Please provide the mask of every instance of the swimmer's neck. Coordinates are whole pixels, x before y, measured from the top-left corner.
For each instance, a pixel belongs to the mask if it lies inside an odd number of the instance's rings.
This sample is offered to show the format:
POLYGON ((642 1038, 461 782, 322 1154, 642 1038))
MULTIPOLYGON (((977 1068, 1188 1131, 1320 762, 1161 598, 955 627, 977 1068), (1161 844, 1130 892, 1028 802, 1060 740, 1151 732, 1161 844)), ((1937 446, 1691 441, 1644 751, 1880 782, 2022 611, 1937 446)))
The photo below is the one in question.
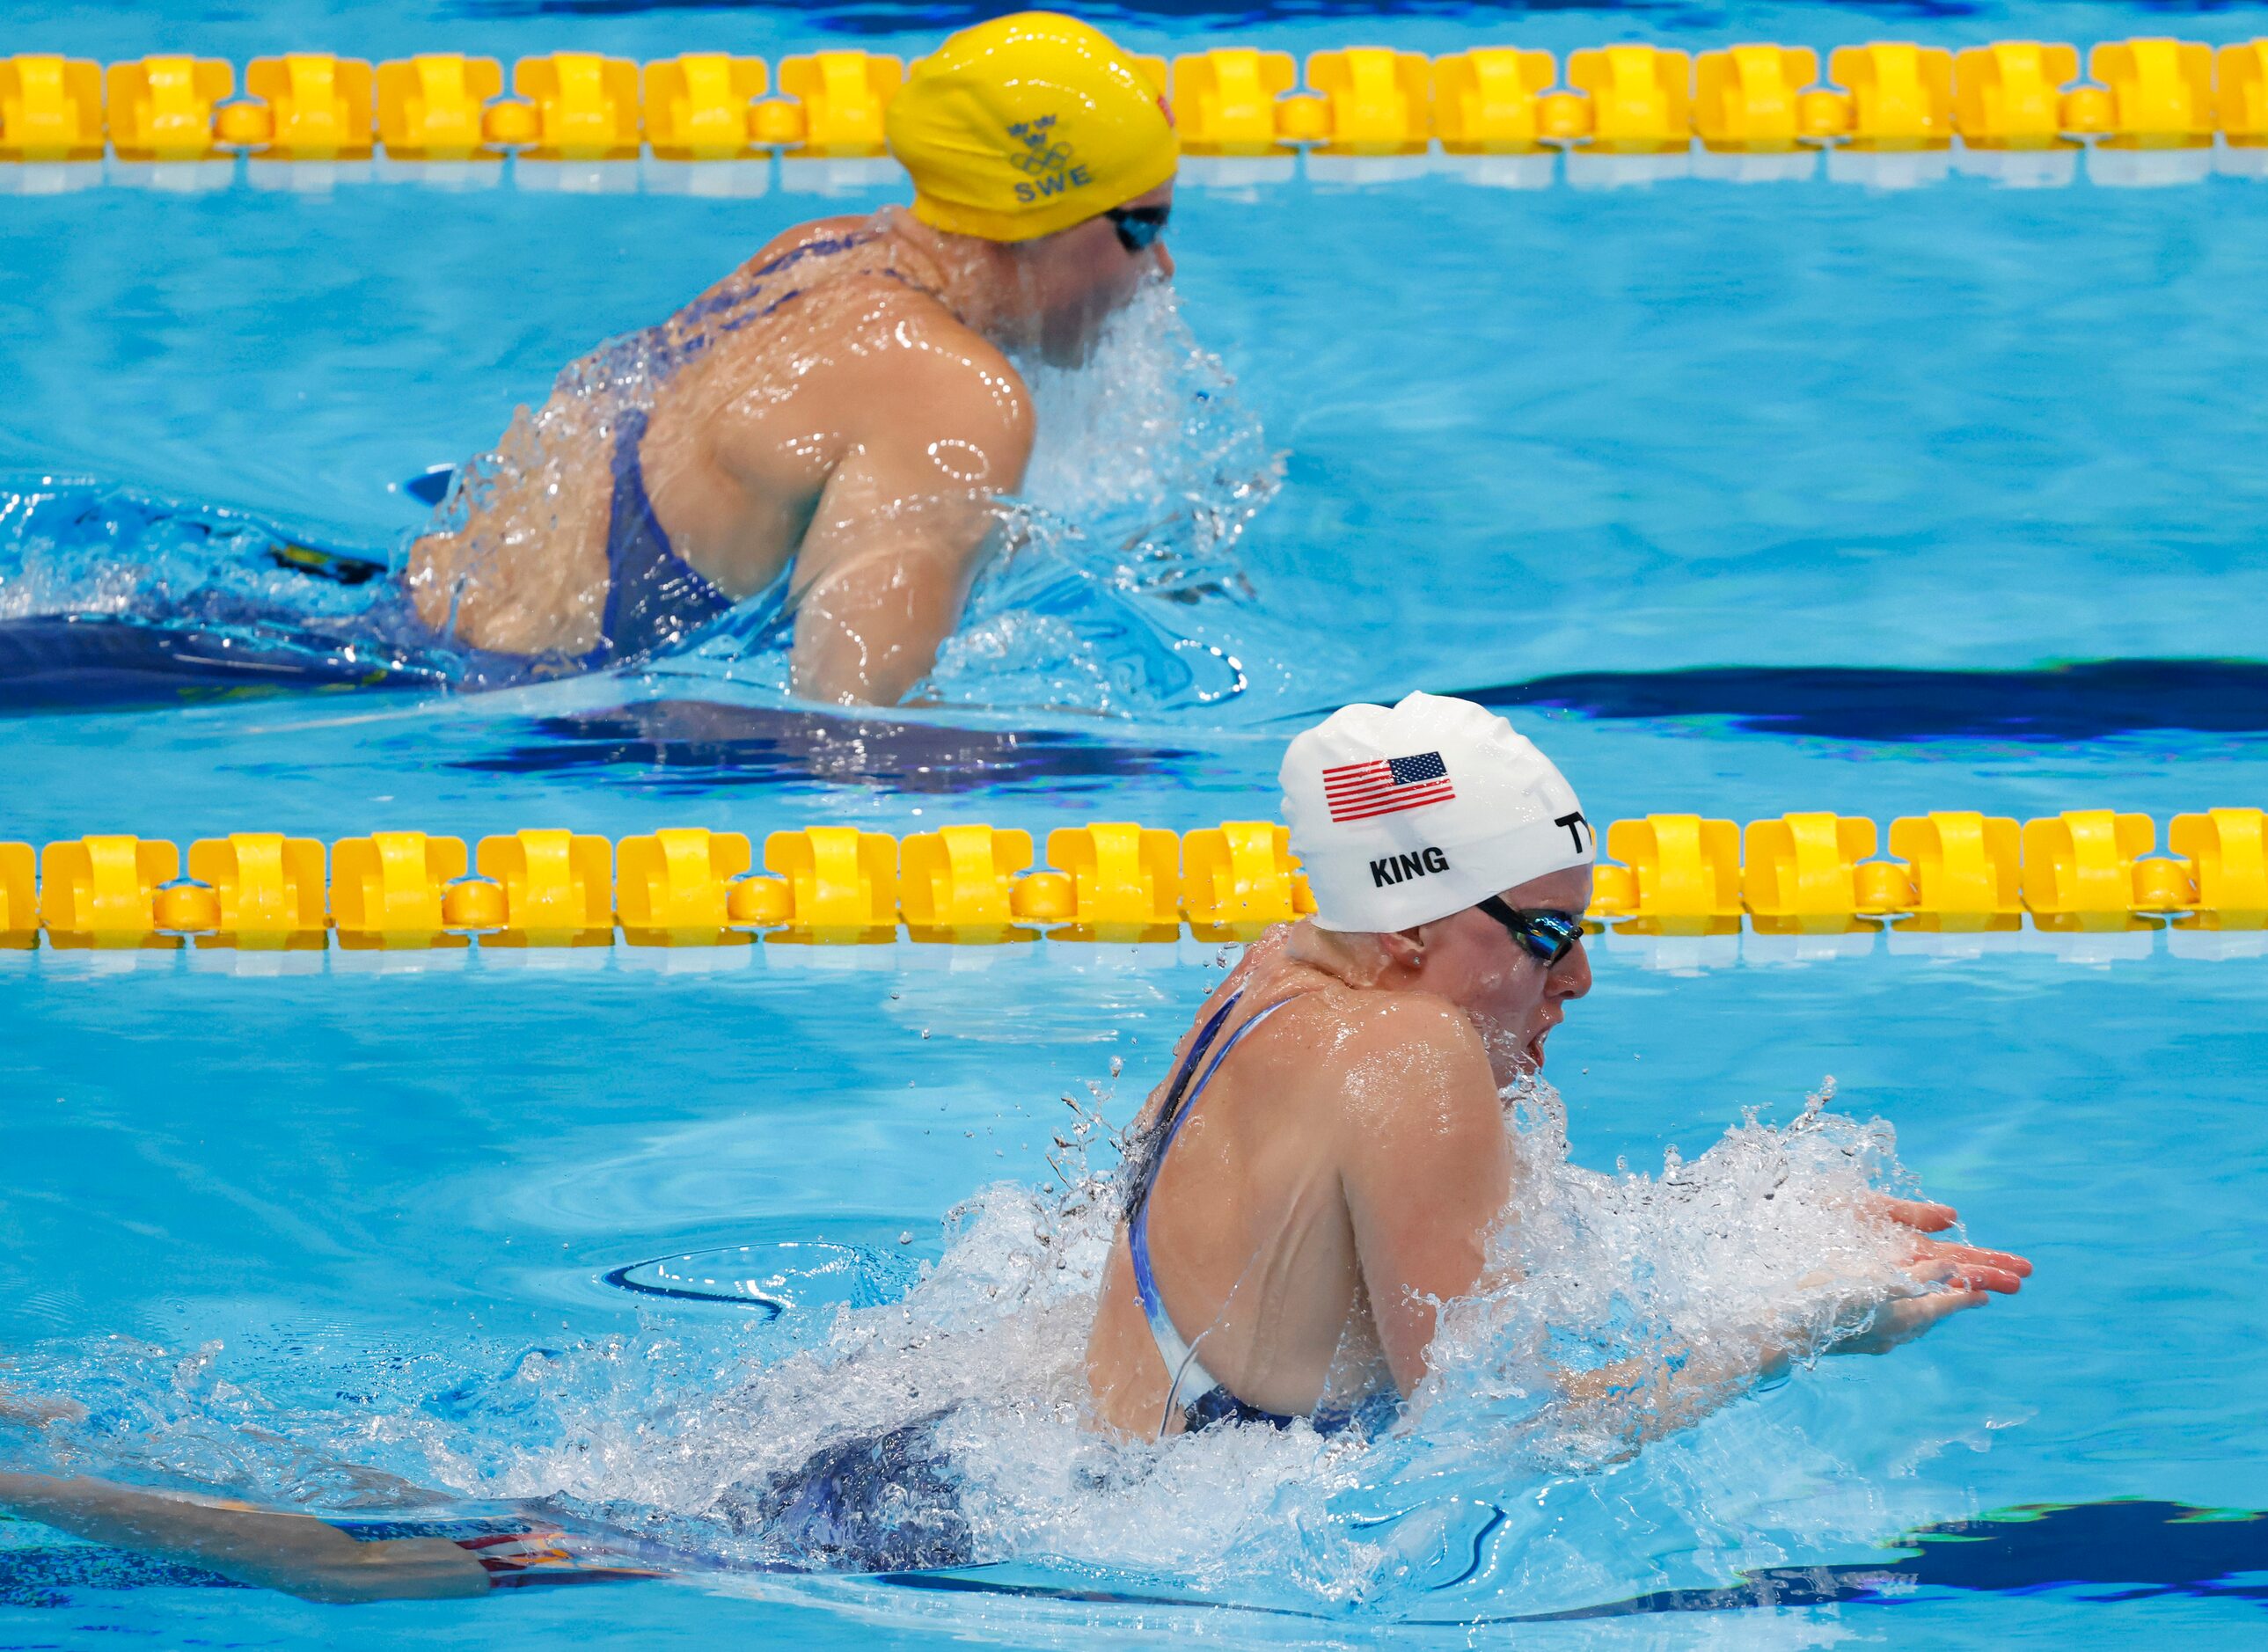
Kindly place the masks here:
POLYGON ((927 292, 963 325, 1005 353, 1027 352, 1038 346, 1042 319, 1025 268, 1011 245, 938 230, 902 207, 884 207, 873 218, 875 235, 888 243, 898 275, 927 292))
MULTIPOLYGON (((1280 933, 1280 963, 1311 971, 1349 990, 1373 992, 1435 992, 1379 935, 1325 929, 1303 918, 1280 933)), ((1468 1004, 1457 1004, 1482 1039, 1498 1085, 1508 1086, 1534 1074, 1515 1039, 1468 1004)))
POLYGON ((1390 992, 1413 989, 1417 973, 1394 957, 1379 936, 1373 934, 1323 929, 1307 918, 1292 924, 1282 943, 1282 961, 1314 970, 1351 989, 1390 992))

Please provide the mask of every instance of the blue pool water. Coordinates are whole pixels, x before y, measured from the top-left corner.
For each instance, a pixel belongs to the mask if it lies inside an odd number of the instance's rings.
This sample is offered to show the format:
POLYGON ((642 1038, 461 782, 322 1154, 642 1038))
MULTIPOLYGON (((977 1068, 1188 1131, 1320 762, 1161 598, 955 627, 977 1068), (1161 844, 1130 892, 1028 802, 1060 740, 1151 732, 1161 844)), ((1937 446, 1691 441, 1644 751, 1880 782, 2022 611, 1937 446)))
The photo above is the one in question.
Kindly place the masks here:
MULTIPOLYGON (((1598 987, 1551 1046, 1572 1161, 1615 1181, 1554 1185, 1610 1211, 1570 1253, 1636 1318, 1705 1326, 1783 1281, 1803 1230, 1753 1221, 1757 1178, 1824 1193, 1866 1162, 1960 1207, 1972 1236, 2038 1263, 2027 1289, 1885 1359, 1831 1359, 1629 1458, 1528 1435, 1476 1400, 1368 1450, 1235 1435, 1116 1459, 1051 1417, 1095 1237, 1047 1161, 1081 1116, 1123 1125, 1224 959, 1216 945, 270 955, 0 952, 0 1390, 85 1408, 46 1428, 0 1417, 0 1468, 64 1468, 328 1510, 386 1502, 352 1464, 465 1501, 552 1496, 698 1558, 687 1582, 347 1609, 226 1588, 0 1522, 0 1642, 191 1644, 1127 1644, 1171 1634, 1230 1644, 2242 1644, 2268 1639, 2261 1356, 2263 937, 2161 931, 2059 938, 1598 939, 1598 987), (967 1394, 998 1401, 959 1443, 992 1560, 952 1589, 774 1573, 707 1516, 717 1488, 840 1425, 899 1420, 967 1394), (688 1255, 678 1274, 752 1281, 779 1311, 622 1291, 609 1274, 688 1255), (1923 1556, 1866 1598, 1834 1576, 1923 1556), (1679 1209, 1746 1212, 1699 1243, 1679 1209)), ((1810 178, 1604 188, 1579 168, 1509 189, 1445 169, 1192 180, 1175 213, 1180 317, 1149 311, 1088 378, 1042 386, 1050 431, 1032 488, 1045 556, 995 582, 932 711, 851 717, 786 704, 768 657, 709 651, 640 672, 465 698, 384 690, 44 710, 0 720, 0 839, 574 826, 617 837, 661 826, 1200 824, 1270 814, 1285 732, 1347 698, 1487 688, 1561 761, 1592 814, 2145 811, 2268 803, 2260 615, 2268 183, 2222 171, 2176 187, 2124 188, 2090 157, 2064 187, 2019 188, 1967 170, 1909 190, 1810 178)), ((136 181, 1 201, 0 619, 125 589, 297 591, 188 542, 180 523, 240 523, 387 555, 423 517, 397 483, 482 448, 568 357, 668 311, 789 223, 895 199, 888 181, 779 167, 727 201, 668 194, 652 171, 456 188, 377 177, 282 190, 251 169, 188 193, 136 181)), ((173 44, 242 57, 302 39, 357 51, 792 49, 829 38, 919 50, 952 17, 466 5, 200 17, 19 6, 24 44, 111 58, 173 44)), ((1346 18, 1122 14, 1130 42, 1403 43, 1928 40, 2268 33, 2268 8, 1983 7, 1907 14, 1778 5, 1346 18)), ((1476 1336, 1462 1374, 1484 1391, 1506 1350, 1476 1336)))

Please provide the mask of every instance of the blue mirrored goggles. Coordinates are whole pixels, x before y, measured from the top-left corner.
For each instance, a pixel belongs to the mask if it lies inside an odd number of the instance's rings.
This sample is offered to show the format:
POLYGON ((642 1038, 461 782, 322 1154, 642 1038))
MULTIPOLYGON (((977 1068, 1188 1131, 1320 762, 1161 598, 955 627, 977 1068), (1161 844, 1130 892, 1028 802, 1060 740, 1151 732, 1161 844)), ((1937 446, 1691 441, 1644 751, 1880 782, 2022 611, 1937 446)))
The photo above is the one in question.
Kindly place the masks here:
POLYGON ((1158 239, 1169 224, 1171 205, 1111 208, 1100 215, 1111 223, 1120 242, 1130 255, 1137 255, 1149 249, 1158 239))
POLYGON ((1554 909, 1515 909, 1496 895, 1477 902, 1475 908, 1503 925, 1511 935, 1547 967, 1559 964, 1583 936, 1581 914, 1554 909))

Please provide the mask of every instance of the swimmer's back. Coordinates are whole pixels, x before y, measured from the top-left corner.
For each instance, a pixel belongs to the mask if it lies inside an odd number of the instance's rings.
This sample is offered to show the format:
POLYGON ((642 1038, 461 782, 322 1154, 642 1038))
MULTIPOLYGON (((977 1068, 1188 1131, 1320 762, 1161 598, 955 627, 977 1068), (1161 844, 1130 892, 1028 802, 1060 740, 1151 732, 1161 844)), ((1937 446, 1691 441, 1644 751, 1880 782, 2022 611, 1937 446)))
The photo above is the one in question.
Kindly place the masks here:
MULTIPOLYGON (((1478 1238, 1503 1208, 1510 1178, 1500 1106, 1480 1039, 1462 1012, 1426 994, 1357 992, 1282 957, 1278 936, 1261 942, 1197 1019, 1201 1024, 1233 991, 1241 997, 1222 1036, 1270 1003, 1283 1003, 1216 1071, 1154 1172, 1146 1221, 1152 1267, 1170 1318, 1210 1373, 1246 1406, 1289 1416, 1352 1408, 1370 1393, 1414 1388, 1432 1331, 1430 1305, 1413 1316, 1408 1288, 1424 1279, 1461 1295, 1481 1270, 1478 1238)), ((1137 1292, 1124 1231, 1114 1246, 1088 1361, 1100 1421, 1131 1434, 1156 1433, 1169 1382, 1137 1292)), ((1145 1113, 1146 1134, 1160 1098, 1145 1113)))
MULTIPOLYGON (((972 475, 996 492, 1020 485, 1033 421, 1026 387, 1006 359, 924 285, 920 254, 891 234, 887 216, 821 219, 788 231, 643 338, 653 377, 637 458, 653 517, 673 554, 733 600, 766 590, 795 562, 798 596, 840 562, 839 541, 873 547, 872 517, 924 485, 968 493, 972 475), (957 462, 939 467, 940 446, 957 462)), ((499 449, 507 460, 503 479, 460 532, 421 539, 414 553, 412 591, 425 624, 448 626, 462 642, 509 652, 586 655, 600 645, 610 569, 607 536, 619 461, 608 451, 614 426, 585 403, 584 378, 606 375, 614 358, 604 349, 565 371, 541 415, 518 417, 499 449)))
POLYGON ((819 220, 780 237, 679 316, 723 318, 710 346, 695 354, 659 388, 644 444, 646 472, 663 526, 685 560, 725 588, 744 593, 766 588, 801 553, 793 584, 799 594, 830 570, 832 546, 807 542, 835 510, 869 510, 880 499, 826 496, 847 462, 915 460, 915 475, 880 486, 950 490, 975 479, 968 464, 939 465, 930 451, 941 444, 998 453, 990 481, 1020 484, 1034 424, 1027 390, 1002 352, 965 324, 924 282, 920 262, 859 217, 819 220))

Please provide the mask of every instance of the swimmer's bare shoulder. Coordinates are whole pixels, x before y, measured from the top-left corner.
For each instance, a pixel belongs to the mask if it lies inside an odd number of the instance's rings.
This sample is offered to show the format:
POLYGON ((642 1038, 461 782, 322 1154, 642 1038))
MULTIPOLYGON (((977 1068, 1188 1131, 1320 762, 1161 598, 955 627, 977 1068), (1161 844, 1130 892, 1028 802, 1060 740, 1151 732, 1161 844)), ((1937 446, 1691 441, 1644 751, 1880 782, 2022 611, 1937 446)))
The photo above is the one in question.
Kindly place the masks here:
POLYGON ((1481 1036, 1461 1010, 1430 994, 1325 990, 1290 1010, 1284 1034, 1309 1053, 1303 1083, 1311 1116, 1327 1123, 1373 1315, 1397 1384, 1406 1395, 1422 1379, 1440 1303, 1470 1293, 1482 1274, 1489 1237, 1505 1218, 1511 1185, 1510 1153, 1496 1081, 1481 1036))
POLYGON ((880 271, 853 269, 832 275, 782 305, 782 318, 800 337, 794 344, 750 330, 737 369, 727 356, 714 370, 740 383, 728 396, 713 399, 703 440, 721 472, 755 496, 776 495, 814 484, 828 490, 813 512, 818 533, 804 544, 799 587, 823 575, 841 547, 829 542, 843 532, 861 549, 875 540, 867 514, 907 501, 963 499, 982 504, 1020 487, 1037 424, 1027 386, 1006 355, 929 292, 880 271))
POLYGON ((930 441, 946 436, 981 441, 1012 462, 1018 480, 1036 426, 1028 389, 1020 372, 998 347, 966 324, 934 296, 880 275, 846 276, 843 294, 859 305, 861 348, 847 353, 836 369, 851 397, 856 426, 895 430, 930 441))
MULTIPOLYGON (((799 306, 822 313, 822 325, 853 348, 821 354, 814 365, 850 389, 883 394, 855 403, 855 409, 898 423, 927 411, 945 413, 953 424, 988 425, 1028 446, 1034 423, 1028 388, 1005 354, 924 287, 880 268, 854 267, 819 276, 808 290, 783 300, 783 311, 799 306)), ((691 306, 762 278, 801 252, 828 253, 864 232, 871 221, 854 216, 815 220, 783 232, 691 306)))
POLYGON ((792 254, 807 250, 829 250, 856 239, 865 230, 870 220, 858 215, 842 215, 811 220, 787 228, 762 246, 731 274, 715 284, 704 297, 764 276, 774 266, 792 254))

